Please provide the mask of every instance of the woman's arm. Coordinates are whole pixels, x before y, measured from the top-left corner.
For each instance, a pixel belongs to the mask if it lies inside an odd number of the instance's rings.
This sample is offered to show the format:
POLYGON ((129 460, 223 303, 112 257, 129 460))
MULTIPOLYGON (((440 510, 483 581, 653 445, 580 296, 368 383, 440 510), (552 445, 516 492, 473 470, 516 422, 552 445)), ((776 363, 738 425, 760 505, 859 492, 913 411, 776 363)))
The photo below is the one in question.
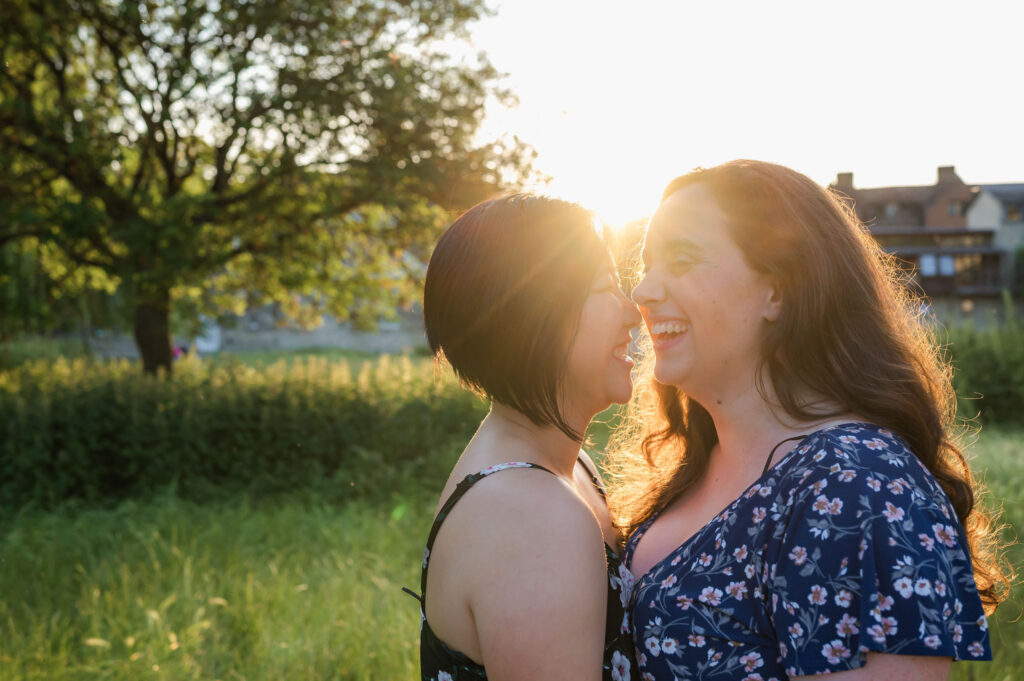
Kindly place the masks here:
POLYGON ((473 582, 469 588, 469 603, 489 680, 496 681, 560 679, 595 681, 601 678, 608 585, 608 578, 601 533, 593 514, 562 480, 528 473, 513 483, 509 475, 503 490, 491 492, 489 517, 505 519, 494 527, 484 551, 472 551, 480 563, 472 570, 473 582))
POLYGON ((950 657, 939 657, 872 653, 868 652, 865 665, 857 669, 822 675, 791 677, 793 681, 805 680, 866 681, 944 681, 948 678, 952 661, 950 657))

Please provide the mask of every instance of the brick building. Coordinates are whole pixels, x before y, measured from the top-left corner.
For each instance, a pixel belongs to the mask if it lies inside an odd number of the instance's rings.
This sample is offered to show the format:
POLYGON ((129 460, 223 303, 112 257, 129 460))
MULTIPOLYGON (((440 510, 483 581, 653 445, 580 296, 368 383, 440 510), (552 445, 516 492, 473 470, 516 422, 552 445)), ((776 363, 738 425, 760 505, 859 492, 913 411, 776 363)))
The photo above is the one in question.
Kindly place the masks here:
POLYGON ((968 185, 957 175, 953 166, 938 167, 936 184, 924 186, 855 188, 852 173, 839 173, 832 187, 852 200, 856 213, 886 250, 900 258, 913 273, 916 282, 928 297, 935 315, 944 321, 955 323, 969 321, 983 326, 1004 315, 1003 292, 1008 292, 1020 301, 1024 288, 1024 263, 1021 255, 1024 251, 1024 184, 968 185))

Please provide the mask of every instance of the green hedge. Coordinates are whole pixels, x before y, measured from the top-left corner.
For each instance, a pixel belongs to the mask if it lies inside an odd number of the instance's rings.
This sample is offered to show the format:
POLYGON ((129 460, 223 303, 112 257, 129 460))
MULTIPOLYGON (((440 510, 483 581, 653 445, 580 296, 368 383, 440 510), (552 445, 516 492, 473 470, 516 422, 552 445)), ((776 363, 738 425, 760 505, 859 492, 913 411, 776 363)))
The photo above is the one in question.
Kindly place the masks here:
POLYGON ((172 379, 141 376, 137 365, 128 361, 97 363, 82 360, 30 363, 0 375, 0 508, 11 509, 29 504, 46 507, 71 499, 103 502, 146 495, 173 484, 183 496, 195 498, 241 487, 254 492, 271 492, 319 482, 341 494, 359 494, 370 488, 396 484, 396 476, 426 472, 443 473, 485 413, 485 404, 449 379, 437 378, 430 362, 386 358, 357 366, 315 358, 260 367, 187 359, 177 364, 172 379))
POLYGON ((972 419, 976 414, 982 421, 997 423, 1024 423, 1024 325, 1011 318, 1006 323, 986 329, 966 327, 948 329, 948 347, 955 372, 954 384, 959 400, 960 415, 972 419))
MULTIPOLYGON (((309 356, 264 366, 205 361, 192 357, 177 364, 171 380, 142 376, 135 362, 91 362, 84 359, 30 362, 0 373, 0 509, 12 510, 28 505, 48 507, 71 500, 105 502, 144 496, 173 484, 185 498, 202 498, 242 489, 260 494, 319 484, 330 494, 388 496, 408 479, 442 478, 485 412, 485 405, 449 378, 439 377, 428 361, 404 358, 350 363, 309 356)), ((963 417, 1006 423, 1024 423, 1024 326, 1013 321, 987 330, 964 328, 948 330, 948 348, 956 370, 955 383, 963 417)))

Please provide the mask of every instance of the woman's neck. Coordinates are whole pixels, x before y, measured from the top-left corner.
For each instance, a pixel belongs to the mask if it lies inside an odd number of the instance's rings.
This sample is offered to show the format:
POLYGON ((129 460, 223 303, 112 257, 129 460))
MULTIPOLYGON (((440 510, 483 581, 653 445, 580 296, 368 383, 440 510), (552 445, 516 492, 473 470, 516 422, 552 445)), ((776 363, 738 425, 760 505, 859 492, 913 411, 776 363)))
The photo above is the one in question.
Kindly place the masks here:
MULTIPOLYGON (((708 404, 702 402, 714 421, 719 440, 718 449, 715 455, 719 463, 738 470, 751 469, 761 470, 774 446, 786 439, 806 434, 827 426, 856 419, 850 415, 826 416, 816 420, 796 419, 786 413, 771 390, 771 381, 766 382, 766 394, 762 395, 752 379, 746 389, 734 391, 731 395, 722 393, 708 404)), ((794 442, 779 448, 772 460, 777 462, 783 455, 799 443, 794 442)))
POLYGON ((480 428, 488 430, 491 436, 521 445, 529 453, 527 460, 532 463, 539 464, 564 477, 571 478, 580 449, 581 443, 571 438, 556 427, 549 425, 537 425, 521 412, 497 402, 493 402, 490 411, 480 428))

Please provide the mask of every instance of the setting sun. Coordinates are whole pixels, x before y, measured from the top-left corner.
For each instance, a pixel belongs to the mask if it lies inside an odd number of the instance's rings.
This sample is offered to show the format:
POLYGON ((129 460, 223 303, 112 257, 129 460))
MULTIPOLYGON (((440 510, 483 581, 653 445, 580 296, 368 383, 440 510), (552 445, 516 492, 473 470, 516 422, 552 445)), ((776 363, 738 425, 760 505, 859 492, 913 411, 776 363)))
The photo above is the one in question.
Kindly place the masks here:
POLYGON ((581 202, 615 225, 649 215, 664 185, 695 166, 709 166, 736 158, 754 158, 788 165, 824 184, 834 181, 837 172, 855 171, 861 186, 928 184, 937 166, 955 164, 962 176, 976 182, 1019 182, 1024 140, 1018 120, 1023 93, 1009 86, 1003 65, 1019 63, 1019 28, 1024 22, 1024 4, 989 1, 975 3, 967 13, 956 5, 866 2, 850 7, 814 2, 756 3, 684 3, 645 1, 629 7, 607 2, 519 0, 497 4, 495 16, 478 24, 471 34, 475 48, 485 50, 521 103, 514 109, 491 107, 484 131, 485 139, 513 133, 538 150, 537 168, 553 180, 537 190, 581 202))

